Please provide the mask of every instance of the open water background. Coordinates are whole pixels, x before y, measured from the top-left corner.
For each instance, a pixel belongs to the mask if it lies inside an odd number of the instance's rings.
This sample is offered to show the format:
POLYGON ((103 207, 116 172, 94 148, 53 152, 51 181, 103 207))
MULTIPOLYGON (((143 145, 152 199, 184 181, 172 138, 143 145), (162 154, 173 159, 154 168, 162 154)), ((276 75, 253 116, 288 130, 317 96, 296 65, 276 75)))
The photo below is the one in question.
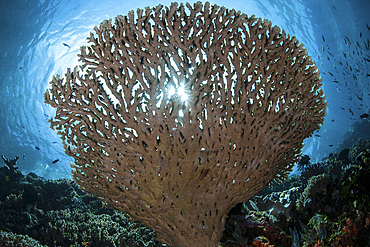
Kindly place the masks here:
MULTIPOLYGON (((9 158, 20 156, 18 165, 23 173, 33 172, 48 179, 54 179, 71 176, 69 163, 74 161, 65 154, 59 138, 54 131, 50 129, 48 121, 54 114, 54 110, 44 103, 43 95, 53 75, 58 74, 64 75, 66 68, 77 65, 77 55, 80 46, 86 44, 86 38, 95 26, 105 19, 113 18, 119 14, 125 15, 131 10, 147 6, 170 5, 170 0, 156 1, 139 0, 131 1, 107 0, 103 1, 91 0, 0 0, 0 153, 9 158)), ((370 1, 364 0, 234 0, 224 1, 217 0, 209 3, 236 9, 248 14, 268 19, 304 44, 321 72, 328 104, 327 116, 321 130, 307 140, 303 153, 310 155, 313 161, 318 161, 327 156, 343 141, 344 135, 355 121, 361 121, 359 116, 364 113, 369 113, 370 97, 370 56, 369 52, 370 20, 370 1)))

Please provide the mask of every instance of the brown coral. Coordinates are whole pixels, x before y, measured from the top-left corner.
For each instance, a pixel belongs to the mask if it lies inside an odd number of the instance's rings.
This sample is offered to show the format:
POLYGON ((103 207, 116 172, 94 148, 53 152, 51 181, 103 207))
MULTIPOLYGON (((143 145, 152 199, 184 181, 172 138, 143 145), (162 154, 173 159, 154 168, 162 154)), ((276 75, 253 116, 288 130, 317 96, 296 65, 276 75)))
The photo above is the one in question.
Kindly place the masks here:
POLYGON ((81 49, 80 59, 82 66, 66 73, 65 80, 54 76, 50 88, 45 94, 45 102, 58 109, 51 125, 61 136, 66 148, 66 153, 75 159, 73 177, 85 192, 92 193, 110 205, 147 224, 156 231, 160 240, 172 246, 215 246, 221 237, 227 213, 235 204, 250 198, 272 180, 283 181, 301 154, 302 141, 311 135, 323 122, 326 104, 318 71, 302 44, 266 20, 247 16, 237 11, 198 2, 192 6, 173 3, 170 7, 159 6, 137 11, 137 17, 132 10, 127 16, 118 16, 114 24, 109 20, 102 23, 89 38, 90 45, 81 49))

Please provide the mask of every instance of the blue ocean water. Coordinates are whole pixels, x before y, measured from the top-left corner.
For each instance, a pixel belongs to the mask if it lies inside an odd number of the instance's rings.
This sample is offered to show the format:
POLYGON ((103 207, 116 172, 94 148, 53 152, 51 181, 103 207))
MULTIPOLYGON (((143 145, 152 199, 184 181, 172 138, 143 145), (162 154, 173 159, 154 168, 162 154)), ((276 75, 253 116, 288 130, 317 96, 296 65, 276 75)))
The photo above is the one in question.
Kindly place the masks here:
MULTIPOLYGON (((44 103, 43 95, 53 75, 65 73, 67 67, 73 67, 78 64, 77 55, 80 46, 86 44, 86 38, 95 26, 105 19, 113 18, 119 14, 126 15, 130 10, 159 4, 170 5, 171 1, 149 1, 139 0, 133 1, 111 0, 102 1, 92 0, 57 0, 53 1, 37 0, 1 0, 0 6, 0 153, 9 158, 20 156, 18 163, 20 170, 25 173, 32 172, 49 179, 54 179, 71 176, 69 163, 74 161, 66 155, 56 131, 50 130, 48 121, 54 114, 54 109, 44 103)), ((356 121, 361 121, 360 114, 369 113, 370 99, 370 53, 369 49, 370 23, 369 17, 370 9, 370 2, 366 0, 263 0, 236 0, 222 1, 218 0, 211 3, 239 10, 249 15, 255 15, 269 20, 292 36, 296 36, 305 46, 320 70, 328 103, 327 116, 321 129, 305 142, 303 153, 309 155, 313 161, 318 161, 332 153, 343 140, 346 133, 356 121)))

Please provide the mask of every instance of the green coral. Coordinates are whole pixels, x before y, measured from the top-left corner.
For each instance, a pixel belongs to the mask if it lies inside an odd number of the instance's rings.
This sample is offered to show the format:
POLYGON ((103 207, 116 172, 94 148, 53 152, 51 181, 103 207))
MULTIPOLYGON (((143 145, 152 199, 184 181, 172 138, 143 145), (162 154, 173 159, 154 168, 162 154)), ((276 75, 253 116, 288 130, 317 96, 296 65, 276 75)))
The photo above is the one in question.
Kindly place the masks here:
POLYGON ((328 223, 328 219, 327 216, 318 214, 315 215, 315 216, 311 218, 308 224, 308 226, 312 227, 314 229, 317 236, 320 240, 325 240, 327 236, 327 233, 326 228, 328 223))
POLYGON ((64 209, 66 210, 50 211, 45 215, 49 223, 45 230, 48 243, 53 242, 57 243, 64 242, 70 245, 77 243, 87 242, 95 246, 145 246, 154 245, 154 232, 142 226, 129 222, 129 219, 121 213, 115 211, 112 215, 106 214, 94 214, 83 209, 64 209))
POLYGON ((17 234, 10 232, 5 232, 7 231, 0 230, 0 246, 12 246, 17 247, 15 246, 30 247, 48 247, 45 245, 40 244, 37 240, 36 240, 26 235, 17 234))

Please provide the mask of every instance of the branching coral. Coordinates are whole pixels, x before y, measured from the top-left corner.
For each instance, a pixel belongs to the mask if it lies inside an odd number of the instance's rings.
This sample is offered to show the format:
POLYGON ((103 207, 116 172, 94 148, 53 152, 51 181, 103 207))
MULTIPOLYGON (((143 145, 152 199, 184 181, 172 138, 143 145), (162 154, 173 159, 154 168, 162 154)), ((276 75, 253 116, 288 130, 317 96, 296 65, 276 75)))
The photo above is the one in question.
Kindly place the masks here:
POLYGON ((126 16, 118 16, 114 21, 104 21, 89 38, 90 45, 82 48, 79 56, 82 66, 66 73, 65 80, 56 75, 51 82, 51 87, 45 94, 45 102, 58 109, 51 125, 60 134, 65 145, 66 153, 75 159, 73 177, 85 192, 95 195, 113 207, 128 213, 136 220, 142 221, 157 231, 160 240, 172 246, 215 246, 220 239, 228 211, 238 203, 250 198, 273 180, 280 182, 286 178, 293 165, 300 157, 303 140, 311 135, 323 122, 326 105, 318 70, 302 45, 298 41, 267 21, 208 3, 204 5, 198 2, 192 6, 173 3, 170 7, 159 6, 142 10, 138 9, 136 18, 133 11, 126 16))
POLYGON ((12 172, 16 173, 18 169, 18 168, 16 164, 19 158, 19 156, 17 156, 13 159, 9 159, 4 157, 4 155, 2 155, 2 158, 5 163, 5 167, 12 172))
POLYGON ((327 187, 330 182, 330 176, 324 173, 319 175, 311 177, 308 181, 308 184, 302 193, 300 197, 297 202, 297 207, 299 208, 303 208, 306 210, 314 208, 318 202, 321 198, 322 194, 327 187))

